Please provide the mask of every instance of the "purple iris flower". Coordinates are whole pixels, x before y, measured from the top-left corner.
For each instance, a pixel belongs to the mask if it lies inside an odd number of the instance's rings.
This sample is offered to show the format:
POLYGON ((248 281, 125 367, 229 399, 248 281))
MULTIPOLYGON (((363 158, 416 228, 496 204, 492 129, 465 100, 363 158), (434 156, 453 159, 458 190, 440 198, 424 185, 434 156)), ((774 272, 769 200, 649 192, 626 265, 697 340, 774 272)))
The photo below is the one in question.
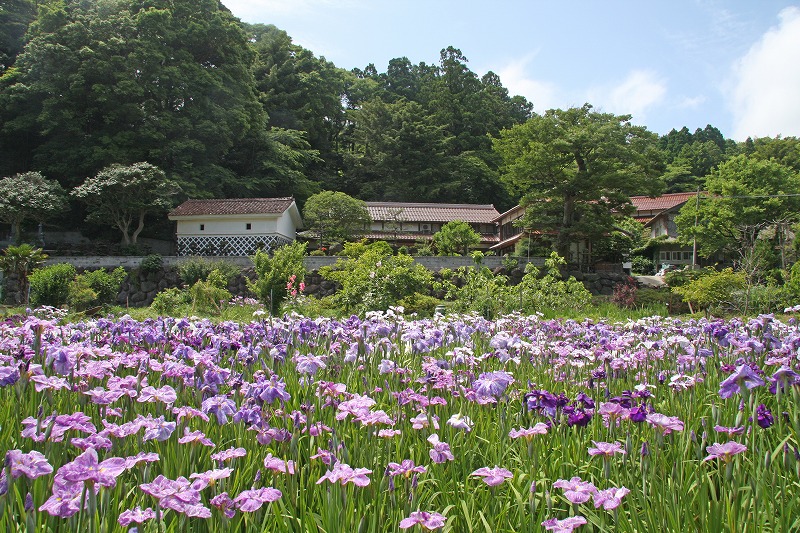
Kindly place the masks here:
POLYGON ((236 507, 243 512, 253 512, 261 508, 264 503, 274 502, 283 496, 280 490, 268 487, 264 488, 251 490, 246 490, 240 493, 233 501, 236 507))
POLYGON ((93 448, 89 448, 84 453, 80 455, 73 461, 62 466, 58 471, 58 475, 68 482, 73 483, 89 482, 106 487, 114 487, 118 476, 124 471, 126 462, 124 458, 119 457, 115 457, 99 462, 97 453, 93 448))
POLYGON ((22 453, 21 450, 9 450, 6 455, 6 463, 10 466, 12 478, 17 478, 23 475, 30 479, 35 479, 41 476, 49 474, 53 472, 53 468, 49 463, 44 455, 37 451, 32 451, 28 453, 22 453))
POLYGON ((20 376, 18 368, 14 367, 4 366, 0 366, 0 387, 12 385, 19 380, 20 376))
POLYGON ((454 460, 454 456, 451 451, 450 446, 446 443, 440 441, 437 434, 432 434, 427 439, 433 447, 429 452, 429 455, 432 461, 436 463, 443 463, 449 460, 450 461, 454 460))
POLYGON ((143 441, 155 440, 160 441, 166 441, 176 429, 176 422, 167 422, 163 416, 161 416, 155 419, 150 418, 144 421, 141 425, 146 428, 143 437, 143 441))
POLYGON ((556 410, 558 406, 558 398, 551 393, 545 390, 533 390, 525 395, 526 408, 530 411, 537 411, 551 418, 556 417, 556 410))
POLYGON ((407 529, 412 527, 415 525, 420 525, 423 529, 430 530, 438 529, 444 527, 445 523, 445 518, 442 514, 434 512, 415 511, 410 513, 409 517, 402 520, 399 524, 399 529, 407 529))
POLYGON ((769 389, 771 393, 776 394, 778 386, 783 391, 785 391, 793 385, 800 383, 800 376, 787 365, 783 365, 771 376, 770 381, 771 383, 769 389))
POLYGON ((601 506, 606 510, 612 510, 617 508, 621 503, 622 498, 631 491, 625 487, 621 487, 619 488, 611 488, 597 491, 593 496, 594 504, 595 508, 600 508, 601 506))
POLYGON ((495 466, 494 468, 483 467, 472 472, 470 476, 482 477, 484 482, 489 486, 493 487, 503 483, 507 479, 513 477, 513 474, 507 469, 495 466))
POLYGON ((503 371, 497 371, 493 372, 485 373, 480 374, 479 378, 473 383, 473 387, 479 396, 499 397, 504 393, 508 386, 515 381, 513 377, 510 373, 503 371))
POLYGON ((736 368, 730 376, 720 383, 719 395, 725 399, 731 398, 735 394, 742 391, 765 385, 765 381, 761 377, 757 375, 749 365, 743 364, 736 368))
POLYGON ((544 521, 540 524, 548 531, 552 531, 554 533, 570 533, 578 527, 587 523, 587 520, 581 516, 575 516, 560 520, 553 518, 544 521))
POLYGON ((766 429, 770 427, 774 422, 774 418, 770 410, 766 408, 765 404, 759 404, 756 409, 756 418, 757 423, 761 428, 766 429))
MULTIPOLYGON (((53 492, 46 502, 39 507, 39 511, 47 511, 50 515, 63 518, 67 518, 77 513, 80 509, 81 494, 83 490, 83 483, 70 483, 57 474, 54 479, 53 492)), ((99 490, 99 487, 94 488, 99 490)))
POLYGON ((230 497, 227 492, 222 492, 224 493, 219 494, 210 500, 210 504, 223 512, 224 515, 228 518, 233 518, 235 515, 234 506, 234 502, 230 497))
POLYGON ((219 424, 222 425, 226 424, 229 416, 233 416, 236 411, 236 405, 234 401, 224 396, 220 395, 205 399, 201 405, 201 409, 204 413, 215 415, 219 424))
POLYGON ((274 375, 267 381, 260 381, 252 385, 248 395, 253 397, 258 401, 271 404, 277 400, 283 403, 289 401, 290 395, 286 390, 286 386, 283 380, 274 375))
POLYGON ((727 463, 731 461, 734 455, 741 453, 747 450, 746 446, 733 441, 722 444, 715 443, 706 448, 709 454, 703 461, 707 461, 715 459, 720 459, 724 462, 727 463))
POLYGON ((138 505, 136 508, 123 511, 119 516, 118 519, 119 524, 126 527, 132 523, 142 523, 148 520, 150 520, 156 517, 155 512, 150 508, 142 509, 138 505))
POLYGON ((565 490, 564 495, 567 500, 574 504, 581 504, 586 502, 598 491, 592 483, 583 481, 577 476, 572 478, 568 481, 563 479, 560 479, 553 483, 553 488, 561 488, 565 490))

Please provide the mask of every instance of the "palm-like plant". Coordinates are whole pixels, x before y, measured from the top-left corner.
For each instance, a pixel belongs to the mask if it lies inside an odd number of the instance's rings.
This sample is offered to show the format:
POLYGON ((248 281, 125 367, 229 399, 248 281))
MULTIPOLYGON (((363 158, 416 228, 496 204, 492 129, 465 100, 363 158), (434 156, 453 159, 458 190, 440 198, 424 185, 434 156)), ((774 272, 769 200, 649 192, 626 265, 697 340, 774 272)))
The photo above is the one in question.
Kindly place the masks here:
POLYGON ((29 298, 28 289, 29 285, 28 274, 38 267, 42 265, 48 256, 43 252, 41 248, 35 248, 28 244, 24 244, 17 246, 9 246, 0 257, 0 268, 7 277, 16 276, 23 302, 14 302, 27 304, 29 298))

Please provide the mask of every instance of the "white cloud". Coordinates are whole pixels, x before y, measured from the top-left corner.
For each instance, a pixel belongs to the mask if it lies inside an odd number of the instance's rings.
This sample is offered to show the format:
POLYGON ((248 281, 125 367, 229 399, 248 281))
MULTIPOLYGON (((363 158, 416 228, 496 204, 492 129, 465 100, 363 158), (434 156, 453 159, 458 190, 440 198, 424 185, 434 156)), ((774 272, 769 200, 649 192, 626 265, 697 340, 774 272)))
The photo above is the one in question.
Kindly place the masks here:
POLYGON ((702 95, 691 97, 684 97, 678 101, 675 107, 679 109, 696 109, 698 108, 707 101, 706 96, 702 95))
POLYGON ((633 121, 642 124, 649 109, 656 105, 662 103, 667 92, 666 82, 658 76, 655 72, 647 70, 633 70, 620 84, 592 88, 588 92, 586 101, 607 112, 618 114, 629 114, 633 116, 633 121))
POLYGON ((552 108, 560 107, 558 101, 558 87, 553 83, 535 79, 528 74, 528 67, 537 54, 533 53, 507 63, 496 71, 504 87, 508 89, 510 95, 521 95, 533 104, 535 112, 540 113, 552 108))
POLYGON ((733 137, 737 140, 742 140, 749 136, 758 137, 782 135, 787 136, 796 136, 800 134, 800 67, 800 8, 790 6, 779 13, 780 23, 766 32, 734 66, 734 78, 730 104, 734 117, 734 130, 733 137))

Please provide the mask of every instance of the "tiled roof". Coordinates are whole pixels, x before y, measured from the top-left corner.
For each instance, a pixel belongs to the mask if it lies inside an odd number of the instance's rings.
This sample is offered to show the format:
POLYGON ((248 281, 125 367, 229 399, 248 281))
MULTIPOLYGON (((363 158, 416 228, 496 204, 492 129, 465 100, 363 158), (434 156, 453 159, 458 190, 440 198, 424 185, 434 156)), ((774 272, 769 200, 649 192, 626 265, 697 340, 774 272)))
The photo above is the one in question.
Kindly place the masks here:
POLYGON ((479 223, 490 224, 499 216, 499 212, 490 204, 451 204, 429 203, 381 202, 365 202, 371 217, 374 221, 439 222, 448 222, 458 220, 470 223, 479 223))
POLYGON ((697 192, 684 192, 682 193, 674 193, 666 194, 653 198, 645 196, 635 196, 631 197, 631 203, 637 211, 660 211, 670 209, 680 205, 695 197, 697 192))
POLYGON ((223 199, 187 200, 169 213, 169 217, 212 215, 236 215, 259 214, 280 214, 286 211, 295 200, 290 197, 284 198, 257 198, 223 199))
MULTIPOLYGON (((374 232, 360 233, 356 236, 359 239, 367 239, 371 241, 380 240, 384 240, 388 242, 404 242, 413 243, 417 241, 429 240, 433 238, 433 233, 411 232, 374 232)), ((481 242, 485 244, 491 243, 495 243, 499 241, 499 237, 495 235, 480 234, 481 242)), ((307 230, 298 234, 309 239, 314 239, 319 237, 318 233, 312 230, 307 230)))

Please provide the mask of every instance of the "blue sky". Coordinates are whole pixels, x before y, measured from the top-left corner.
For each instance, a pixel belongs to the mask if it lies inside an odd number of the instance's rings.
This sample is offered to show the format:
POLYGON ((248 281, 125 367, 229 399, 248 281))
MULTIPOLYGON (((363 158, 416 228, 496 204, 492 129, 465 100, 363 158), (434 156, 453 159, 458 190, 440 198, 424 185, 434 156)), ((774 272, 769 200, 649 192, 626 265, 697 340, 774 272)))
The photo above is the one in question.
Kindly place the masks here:
POLYGON ((471 70, 480 75, 493 70, 512 94, 522 94, 533 103, 535 112, 590 103, 601 111, 633 115, 633 121, 661 134, 686 126, 691 130, 710 124, 720 129, 726 137, 744 141, 745 137, 800 136, 800 2, 781 0, 548 0, 486 0, 221 0, 234 14, 245 22, 273 24, 289 33, 294 42, 346 69, 374 64, 383 73, 390 59, 405 56, 413 63, 438 63, 440 50, 451 45, 461 50, 471 70))

